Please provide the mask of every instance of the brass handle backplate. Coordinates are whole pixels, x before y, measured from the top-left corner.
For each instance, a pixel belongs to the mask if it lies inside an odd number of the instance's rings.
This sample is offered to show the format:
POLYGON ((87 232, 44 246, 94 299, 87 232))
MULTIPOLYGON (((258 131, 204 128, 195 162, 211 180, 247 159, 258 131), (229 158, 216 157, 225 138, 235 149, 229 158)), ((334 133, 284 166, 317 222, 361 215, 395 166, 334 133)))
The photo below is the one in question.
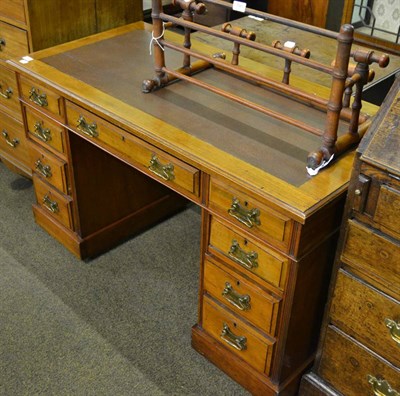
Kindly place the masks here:
POLYGON ((58 213, 59 211, 59 207, 57 202, 56 201, 52 201, 48 195, 46 194, 43 198, 42 202, 46 209, 53 213, 58 213))
POLYGON ((399 392, 393 389, 387 381, 382 379, 378 379, 372 375, 368 375, 368 381, 372 386, 373 391, 375 396, 400 396, 399 392))
POLYGON ((258 253, 253 251, 245 252, 240 246, 237 240, 233 239, 232 244, 228 253, 228 254, 233 260, 241 265, 247 269, 251 270, 258 267, 258 253))
POLYGON ((95 122, 91 123, 89 123, 85 120, 84 116, 80 115, 77 122, 77 129, 86 135, 92 137, 98 137, 99 135, 98 131, 97 130, 97 125, 95 122))
POLYGON ((388 329, 389 327, 391 337, 396 343, 400 345, 400 322, 397 322, 389 318, 386 318, 385 320, 385 324, 388 329))
POLYGON ((3 93, 3 86, 4 85, 0 84, 0 96, 6 99, 10 99, 13 93, 13 92, 11 88, 12 87, 7 88, 3 93))
POLYGON ((35 163, 35 167, 36 169, 40 174, 46 178, 48 178, 52 177, 51 167, 48 165, 44 165, 39 158, 35 163))
POLYGON ((244 206, 241 205, 239 199, 233 198, 231 207, 228 209, 228 213, 233 217, 243 224, 250 228, 251 228, 255 225, 260 225, 261 223, 259 218, 260 214, 260 210, 257 208, 248 209, 244 206))
POLYGON ((251 307, 250 303, 251 299, 251 298, 248 294, 242 295, 241 295, 236 291, 235 291, 232 286, 229 282, 225 282, 225 287, 222 292, 222 296, 233 305, 237 308, 242 311, 246 311, 250 309, 251 307))
POLYGON ((29 99, 33 102, 41 107, 46 107, 48 106, 47 95, 44 93, 40 93, 40 90, 33 87, 32 87, 29 93, 29 99))
POLYGON ((237 350, 242 351, 246 350, 247 348, 247 338, 243 336, 237 336, 230 330, 229 326, 225 323, 224 322, 222 331, 220 337, 228 344, 237 350))
POLYGON ((170 163, 165 165, 163 165, 155 154, 153 154, 151 158, 149 167, 148 168, 149 170, 158 176, 167 181, 171 181, 175 178, 174 171, 174 165, 170 163))
POLYGON ((13 148, 16 148, 19 143, 19 140, 15 138, 12 141, 10 138, 7 131, 5 130, 2 131, 2 136, 3 136, 7 144, 8 145, 13 148))
POLYGON ((48 128, 44 128, 43 126, 43 122, 37 121, 34 125, 34 135, 44 142, 47 142, 51 140, 52 139, 51 134, 51 130, 48 128))
POLYGON ((3 51, 3 47, 6 46, 6 42, 4 38, 0 38, 0 51, 3 51))

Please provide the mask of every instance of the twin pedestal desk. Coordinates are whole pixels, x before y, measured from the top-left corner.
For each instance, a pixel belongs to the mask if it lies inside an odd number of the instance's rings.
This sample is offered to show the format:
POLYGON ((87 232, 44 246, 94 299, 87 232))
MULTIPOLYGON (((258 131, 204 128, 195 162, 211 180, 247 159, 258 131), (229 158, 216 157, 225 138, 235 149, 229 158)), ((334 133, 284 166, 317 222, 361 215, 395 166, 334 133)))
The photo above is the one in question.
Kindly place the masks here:
MULTIPOLYGON (((344 154, 315 177, 308 176, 305 166, 307 153, 319 146, 320 137, 304 133, 295 125, 289 125, 196 88, 182 81, 149 94, 141 93, 141 82, 153 74, 152 58, 149 54, 152 27, 140 22, 49 49, 8 63, 17 73, 37 202, 33 207, 36 222, 79 258, 95 256, 179 210, 190 201, 202 208, 202 235, 198 319, 192 330, 192 346, 255 395, 296 395, 302 374, 309 368, 314 358, 342 211, 353 162, 354 152, 344 154)), ((245 97, 258 96, 271 106, 318 125, 326 119, 316 109, 273 93, 266 98, 252 85, 226 75, 203 71, 200 78, 223 86, 245 97)), ((306 87, 323 93, 325 89, 308 82, 306 87)), ((242 63, 257 68, 265 67, 243 58, 242 63)), ((172 54, 166 53, 172 63, 179 63, 172 54)), ((193 44, 207 50, 207 44, 193 44)), ((131 265, 141 265, 133 257, 131 265)))

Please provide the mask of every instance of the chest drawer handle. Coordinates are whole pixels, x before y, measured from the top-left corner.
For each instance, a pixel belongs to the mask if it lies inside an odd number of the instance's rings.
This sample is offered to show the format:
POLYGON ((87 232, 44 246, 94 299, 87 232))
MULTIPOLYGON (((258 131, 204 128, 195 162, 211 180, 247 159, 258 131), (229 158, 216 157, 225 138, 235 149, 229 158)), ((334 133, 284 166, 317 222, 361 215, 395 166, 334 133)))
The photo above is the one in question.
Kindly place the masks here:
POLYGON ((230 330, 229 326, 225 323, 224 322, 222 331, 220 337, 228 344, 237 350, 242 351, 246 350, 247 348, 247 338, 243 336, 237 336, 230 330))
POLYGON ((6 99, 10 99, 12 95, 13 91, 12 91, 11 87, 7 88, 3 93, 3 87, 0 83, 0 96, 6 99))
POLYGON ((36 104, 41 107, 46 107, 48 106, 47 95, 44 93, 40 93, 39 89, 32 87, 29 93, 29 99, 36 104))
POLYGON ((51 130, 48 128, 43 128, 43 123, 39 121, 37 121, 34 125, 34 135, 40 139, 41 141, 46 142, 50 141, 52 139, 51 136, 51 130))
POLYGON ((255 225, 260 225, 261 223, 259 219, 260 213, 259 208, 247 209, 241 205, 239 199, 233 198, 231 207, 228 209, 228 213, 233 217, 243 224, 250 228, 251 228, 255 225))
POLYGON ((171 163, 163 165, 155 154, 153 154, 150 160, 150 164, 148 168, 149 170, 158 176, 167 181, 171 181, 175 178, 174 171, 174 165, 171 163))
POLYGON ((78 120, 77 123, 77 129, 79 130, 86 135, 92 137, 98 137, 99 135, 98 131, 97 130, 97 124, 94 122, 89 124, 85 119, 84 116, 81 115, 78 120))
POLYGON ((3 51, 3 47, 6 46, 6 42, 4 38, 0 38, 0 51, 3 51))
POLYGON ((386 327, 390 329, 390 334, 392 338, 396 343, 400 345, 400 322, 397 322, 397 323, 393 320, 389 318, 387 318, 386 317, 385 322, 386 327))
POLYGON ((39 158, 35 163, 35 167, 36 169, 40 174, 46 178, 48 178, 52 177, 51 167, 48 165, 44 165, 39 158))
POLYGON ((2 131, 2 136, 3 136, 7 144, 8 145, 13 148, 16 148, 19 143, 19 140, 15 138, 12 141, 10 138, 7 131, 5 130, 2 131))
POLYGON ((258 267, 258 253, 254 251, 246 252, 241 248, 237 240, 233 239, 232 244, 228 253, 229 256, 236 262, 245 268, 251 270, 258 267))
POLYGON ((250 304, 251 298, 248 294, 242 295, 241 295, 236 291, 235 291, 232 286, 229 282, 225 282, 225 287, 222 292, 222 296, 233 305, 237 308, 242 311, 245 311, 250 310, 251 306, 250 304))
POLYGON ((59 211, 59 207, 57 202, 56 201, 52 201, 48 195, 47 194, 43 197, 43 201, 42 201, 45 208, 49 210, 50 212, 54 213, 58 213, 59 211))
POLYGON ((373 391, 375 396, 400 396, 400 393, 393 389, 387 381, 382 379, 378 379, 372 375, 368 375, 368 381, 372 386, 373 391))

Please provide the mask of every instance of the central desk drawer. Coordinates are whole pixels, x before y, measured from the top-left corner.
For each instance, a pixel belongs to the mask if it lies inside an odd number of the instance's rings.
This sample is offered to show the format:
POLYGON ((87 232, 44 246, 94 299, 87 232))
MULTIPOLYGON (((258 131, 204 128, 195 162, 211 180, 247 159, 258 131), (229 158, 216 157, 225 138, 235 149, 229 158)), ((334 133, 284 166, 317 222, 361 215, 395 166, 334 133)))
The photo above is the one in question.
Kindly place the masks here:
POLYGON ((180 160, 133 136, 105 120, 89 112, 70 102, 67 102, 67 121, 70 128, 93 141, 94 143, 115 154, 131 163, 135 167, 183 194, 193 197, 199 197, 199 185, 200 171, 180 160))

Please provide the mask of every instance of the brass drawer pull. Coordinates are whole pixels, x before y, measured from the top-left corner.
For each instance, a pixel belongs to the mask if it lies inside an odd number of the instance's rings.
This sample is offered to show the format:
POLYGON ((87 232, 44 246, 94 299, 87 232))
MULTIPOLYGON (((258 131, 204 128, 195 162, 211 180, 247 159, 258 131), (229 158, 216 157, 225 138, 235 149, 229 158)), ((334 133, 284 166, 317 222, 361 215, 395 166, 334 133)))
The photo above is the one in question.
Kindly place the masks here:
POLYGON ((0 51, 3 51, 3 47, 6 46, 6 42, 4 38, 0 38, 0 51))
POLYGON ((222 296, 233 305, 237 308, 242 311, 246 311, 250 309, 251 307, 250 302, 251 298, 248 294, 242 295, 241 295, 233 289, 232 285, 228 282, 225 282, 225 287, 222 292, 222 296))
POLYGON ((236 240, 232 240, 232 244, 228 253, 228 254, 233 260, 241 265, 247 269, 251 270, 252 269, 258 267, 258 253, 253 251, 247 252, 244 251, 236 240))
POLYGON ((41 107, 46 107, 48 106, 47 95, 44 93, 40 93, 39 89, 32 87, 29 93, 29 99, 33 102, 41 107))
POLYGON ((372 386, 373 391, 376 396, 400 396, 399 392, 393 389, 387 381, 382 379, 378 379, 372 375, 368 375, 368 381, 372 386))
POLYGON ((153 154, 151 158, 149 167, 148 168, 149 170, 158 176, 167 181, 171 181, 175 178, 174 171, 174 165, 170 163, 165 165, 163 165, 155 154, 153 154))
POLYGON ((12 140, 11 141, 7 131, 5 130, 2 131, 2 136, 4 137, 7 144, 8 145, 13 148, 16 148, 19 143, 19 140, 15 138, 12 140))
POLYGON ((222 331, 220 337, 228 344, 234 348, 240 351, 246 350, 247 348, 247 338, 243 336, 236 336, 230 329, 228 325, 224 323, 222 331))
POLYGON ((13 93, 12 89, 10 88, 12 87, 7 88, 3 93, 3 87, 0 83, 0 96, 6 99, 10 99, 13 93))
POLYGON ((243 224, 250 228, 251 228, 255 225, 260 225, 261 223, 259 219, 260 214, 260 210, 256 208, 251 209, 247 209, 241 205, 239 199, 233 198, 231 207, 228 209, 228 213, 233 217, 243 224))
POLYGON ((99 135, 98 131, 97 130, 97 124, 94 122, 90 124, 85 120, 84 116, 80 115, 80 116, 77 122, 77 129, 86 135, 92 137, 98 137, 99 135))
POLYGON ((45 208, 49 210, 50 212, 54 213, 58 213, 59 211, 59 207, 57 202, 56 201, 52 201, 48 195, 47 194, 43 197, 43 201, 42 201, 45 208))
POLYGON ((43 128, 43 122, 37 121, 34 125, 34 135, 44 142, 47 142, 51 140, 51 130, 48 128, 43 128))
POLYGON ((398 344, 400 344, 400 322, 396 322, 393 320, 389 318, 387 318, 386 317, 385 322, 386 327, 390 329, 390 334, 393 340, 398 344))
POLYGON ((46 178, 48 178, 52 177, 51 167, 48 165, 44 165, 39 158, 35 163, 35 167, 36 169, 40 174, 46 178))

